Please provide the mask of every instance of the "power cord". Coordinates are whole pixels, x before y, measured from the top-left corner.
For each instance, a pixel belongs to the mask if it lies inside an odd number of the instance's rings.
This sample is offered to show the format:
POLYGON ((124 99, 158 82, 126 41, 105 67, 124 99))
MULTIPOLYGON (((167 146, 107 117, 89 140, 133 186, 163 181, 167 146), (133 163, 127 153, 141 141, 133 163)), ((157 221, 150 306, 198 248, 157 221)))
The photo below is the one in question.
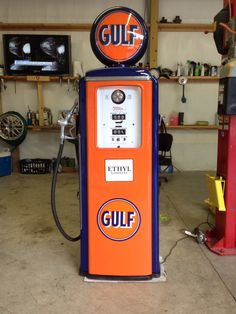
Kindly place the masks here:
MULTIPOLYGON (((200 245, 199 247, 206 258, 208 262, 214 270, 217 275, 233 299, 236 301, 236 297, 235 297, 226 283, 219 273, 214 265, 210 259, 205 252, 203 247, 200 245)), ((189 236, 185 236, 187 237, 183 237, 176 241, 175 243, 161 263, 162 264, 167 261, 168 257, 170 256, 172 252, 179 242, 183 240, 189 236)), ((180 214, 178 210, 170 197, 169 198, 167 194, 167 197, 175 210, 177 214, 182 221, 185 226, 186 226, 186 224, 183 218, 180 214)), ((207 216, 207 217, 206 221, 199 224, 198 227, 199 227, 202 225, 207 224, 210 228, 215 227, 209 222, 209 218, 211 213, 209 212, 207 216)))
POLYGON ((160 264, 164 264, 172 253, 175 248, 178 244, 178 243, 187 238, 189 237, 187 235, 177 240, 174 245, 173 245, 169 251, 169 252, 164 258, 161 262, 160 264))
MULTIPOLYGON (((234 300, 235 301, 236 301, 236 297, 233 294, 230 289, 225 282, 216 268, 210 259, 205 252, 203 247, 200 246, 200 248, 204 256, 205 256, 209 263, 212 267, 221 281, 225 287, 226 289, 234 300)), ((164 264, 170 256, 175 248, 178 244, 180 242, 185 239, 189 237, 188 235, 185 236, 177 240, 174 245, 173 245, 169 251, 169 252, 165 257, 160 263, 160 264, 164 264)), ((208 213, 207 222, 202 222, 204 223, 199 224, 199 226, 208 223, 209 214, 208 213)), ((183 231, 184 231, 184 229, 180 230, 183 231)))
POLYGON ((209 212, 207 216, 207 220, 206 221, 199 224, 196 228, 198 228, 203 225, 206 224, 211 228, 212 228, 215 226, 209 222, 210 212, 209 212))
POLYGON ((205 234, 198 228, 206 223, 211 229, 213 226, 209 221, 210 213, 208 213, 206 221, 205 221, 201 223, 195 228, 193 233, 184 229, 179 230, 187 235, 178 239, 170 249, 169 252, 164 258, 161 262, 160 264, 164 264, 172 253, 178 244, 178 243, 187 238, 191 237, 195 238, 198 244, 201 244, 205 242, 206 240, 205 234))

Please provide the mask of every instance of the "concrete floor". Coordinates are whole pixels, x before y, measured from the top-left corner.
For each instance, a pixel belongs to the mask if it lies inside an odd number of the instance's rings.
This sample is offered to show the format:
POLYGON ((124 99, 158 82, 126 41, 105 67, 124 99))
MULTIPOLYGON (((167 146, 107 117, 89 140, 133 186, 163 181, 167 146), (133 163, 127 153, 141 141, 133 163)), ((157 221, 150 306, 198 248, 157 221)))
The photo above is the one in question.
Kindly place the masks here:
MULTIPOLYGON (((63 239, 56 229, 51 215, 50 204, 50 175, 26 175, 14 174, 7 177, 0 177, 0 314, 9 314, 66 313, 70 314, 103 313, 117 313, 128 314, 135 313, 152 314, 171 313, 211 314, 236 313, 236 257, 220 257, 212 253, 203 245, 199 245, 191 238, 180 241, 165 264, 168 280, 164 283, 85 283, 82 277, 78 276, 79 260, 79 243, 71 243, 63 239)), ((180 230, 184 228, 192 229, 200 223, 206 220, 208 212, 202 203, 206 196, 206 187, 204 173, 200 172, 192 173, 174 173, 168 183, 162 183, 160 198, 160 209, 161 213, 160 234, 161 255, 165 256, 176 241, 183 236, 180 230)), ((63 218, 69 232, 78 231, 78 202, 76 198, 77 184, 77 176, 73 174, 61 174, 59 178, 58 191, 58 206, 64 211, 63 218)), ((209 218, 213 222, 213 216, 209 218)))

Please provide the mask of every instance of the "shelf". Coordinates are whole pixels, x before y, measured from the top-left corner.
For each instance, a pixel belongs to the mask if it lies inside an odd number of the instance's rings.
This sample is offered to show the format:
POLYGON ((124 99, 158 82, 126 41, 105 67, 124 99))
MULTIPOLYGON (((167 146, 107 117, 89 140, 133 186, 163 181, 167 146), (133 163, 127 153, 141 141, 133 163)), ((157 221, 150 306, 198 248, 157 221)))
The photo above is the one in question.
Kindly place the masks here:
MULTIPOLYGON (((187 130, 192 130, 190 129, 197 130, 217 130, 219 127, 215 125, 202 126, 196 125, 187 125, 179 126, 181 125, 173 126, 169 125, 165 127, 168 129, 187 130)), ((58 131, 60 130, 60 126, 56 125, 52 125, 50 126, 28 126, 27 128, 31 131, 38 132, 45 131, 49 132, 51 131, 53 132, 58 131)))
MULTIPOLYGON (((60 80, 65 81, 63 82, 70 80, 70 81, 74 81, 79 79, 78 77, 66 76, 0 76, 0 80, 1 78, 7 81, 23 81, 28 82, 30 81, 35 82, 39 81, 46 82, 60 82, 60 80)), ((189 76, 191 77, 186 77, 188 78, 188 82, 217 82, 219 81, 219 77, 214 77, 208 76, 204 77, 200 76, 189 76)), ((179 77, 174 76, 169 78, 171 79, 167 79, 163 77, 162 76, 159 80, 162 82, 170 83, 171 82, 177 82, 179 78, 179 77)))
POLYGON ((4 30, 15 31, 23 30, 42 31, 90 31, 91 29, 92 24, 88 23, 80 24, 82 23, 1 23, 0 21, 0 30, 4 30))
POLYGON ((215 28, 215 24, 214 23, 210 24, 204 24, 196 23, 198 24, 192 23, 182 23, 178 24, 174 23, 158 23, 158 31, 163 32, 203 32, 205 33, 214 32, 215 28))
MULTIPOLYGON (((92 24, 90 23, 8 23, 0 22, 0 30, 4 30, 15 31, 21 30, 44 31, 86 31, 86 32, 91 30, 92 24)), ((192 23, 179 23, 181 24, 173 23, 158 23, 158 30, 162 32, 206 32, 206 33, 210 32, 214 32, 215 28, 215 23, 210 24, 192 23)), ((150 23, 148 26, 150 27, 150 23)))
POLYGON ((173 129, 184 130, 188 129, 189 131, 189 129, 204 130, 217 130, 219 127, 216 125, 208 125, 204 126, 196 125, 179 125, 175 126, 171 125, 166 126, 167 129, 173 129))
POLYGON ((78 78, 79 77, 65 76, 11 76, 3 75, 5 76, 0 76, 0 79, 3 79, 7 81, 11 81, 34 82, 60 82, 60 80, 65 81, 67 82, 68 80, 73 81, 77 80, 78 78))
POLYGON ((33 126, 30 125, 26 127, 31 131, 38 132, 45 131, 49 132, 47 131, 58 131, 60 130, 60 126, 56 125, 44 126, 33 126))
MULTIPOLYGON (((208 76, 202 77, 204 76, 188 76, 190 77, 186 77, 188 78, 188 82, 217 82, 219 81, 219 77, 214 77, 208 76)), ((172 82, 178 82, 179 77, 173 76, 175 77, 170 77, 170 79, 167 79, 163 77, 160 78, 160 81, 163 82, 169 83, 172 82)))

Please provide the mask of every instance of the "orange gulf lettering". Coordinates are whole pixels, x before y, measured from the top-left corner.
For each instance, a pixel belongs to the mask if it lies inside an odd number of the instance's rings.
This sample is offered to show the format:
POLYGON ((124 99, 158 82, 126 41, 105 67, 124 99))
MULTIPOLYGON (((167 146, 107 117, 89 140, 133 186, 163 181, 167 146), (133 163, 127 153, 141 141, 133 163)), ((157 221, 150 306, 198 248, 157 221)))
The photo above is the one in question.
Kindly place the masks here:
POLYGON ((140 48, 142 44, 143 38, 143 34, 142 27, 139 22, 131 13, 125 12, 113 12, 108 15, 104 17, 98 26, 95 34, 97 45, 101 52, 108 58, 115 61, 120 62, 127 60, 131 58, 136 55, 140 48))
POLYGON ((90 274, 95 274, 117 276, 142 276, 152 274, 152 121, 152 81, 118 81, 92 82, 86 82, 86 102, 87 106, 86 110, 87 130, 87 153, 88 203, 88 257, 88 270, 90 274), (97 148, 97 104, 96 100, 98 88, 107 86, 139 86, 141 91, 142 142, 139 148, 97 148), (107 182, 105 175, 105 162, 109 159, 133 159, 133 181, 121 182, 107 182), (113 218, 113 226, 108 228, 106 226, 110 225, 113 218), (119 222, 116 229, 117 218, 119 222), (121 225, 125 226, 122 231, 121 225), (124 200, 128 200, 127 204, 124 200))

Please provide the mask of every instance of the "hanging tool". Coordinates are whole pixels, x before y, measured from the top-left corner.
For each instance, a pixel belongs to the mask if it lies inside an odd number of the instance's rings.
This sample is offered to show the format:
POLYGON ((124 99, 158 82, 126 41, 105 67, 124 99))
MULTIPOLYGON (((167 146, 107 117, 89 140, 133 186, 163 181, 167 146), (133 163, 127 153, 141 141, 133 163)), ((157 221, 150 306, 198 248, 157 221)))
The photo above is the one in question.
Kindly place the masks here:
POLYGON ((71 91, 70 90, 70 78, 68 76, 67 83, 67 92, 71 91))
POLYGON ((3 78, 1 78, 1 88, 2 86, 5 91, 7 88, 7 84, 6 86, 5 82, 3 78))
POLYGON ((181 76, 180 76, 178 80, 178 82, 181 86, 182 84, 183 89, 183 93, 181 98, 181 102, 184 103, 188 102, 187 101, 187 98, 185 96, 185 92, 184 94, 185 90, 185 85, 186 85, 188 80, 187 77, 181 76))

